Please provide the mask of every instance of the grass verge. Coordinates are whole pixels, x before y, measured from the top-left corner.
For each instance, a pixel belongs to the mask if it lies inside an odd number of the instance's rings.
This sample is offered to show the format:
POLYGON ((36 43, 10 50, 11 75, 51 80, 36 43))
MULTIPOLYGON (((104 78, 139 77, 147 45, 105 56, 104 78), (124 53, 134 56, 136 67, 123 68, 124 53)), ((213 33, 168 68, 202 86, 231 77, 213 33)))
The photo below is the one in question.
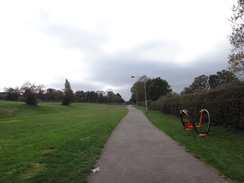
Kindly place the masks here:
MULTIPOLYGON (((210 132, 207 137, 198 137, 194 131, 185 131, 178 117, 164 114, 158 111, 149 111, 146 115, 151 122, 157 127, 163 131, 180 144, 185 147, 187 151, 191 152, 194 156, 219 171, 225 178, 229 179, 234 182, 239 183, 243 183, 244 179, 244 135, 243 131, 236 130, 232 129, 226 129, 222 127, 211 127, 210 132)), ((138 108, 145 112, 144 108, 138 108)))
POLYGON ((90 104, 81 104, 75 103, 70 106, 63 106, 59 103, 41 103, 37 106, 29 106, 21 102, 16 102, 0 101, 0 182, 8 183, 9 182, 62 182, 86 182, 86 178, 90 171, 93 167, 100 154, 104 144, 115 127, 127 112, 126 106, 90 104))

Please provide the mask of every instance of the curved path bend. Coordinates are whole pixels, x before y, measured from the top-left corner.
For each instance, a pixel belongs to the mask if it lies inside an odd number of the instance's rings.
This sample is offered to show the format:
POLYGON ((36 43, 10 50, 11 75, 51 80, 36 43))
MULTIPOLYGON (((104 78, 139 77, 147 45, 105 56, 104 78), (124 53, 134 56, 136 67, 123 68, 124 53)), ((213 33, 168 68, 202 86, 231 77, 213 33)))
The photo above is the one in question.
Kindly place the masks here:
POLYGON ((151 123, 141 111, 128 105, 129 110, 128 114, 125 116, 115 129, 105 145, 100 158, 96 163, 96 167, 100 167, 100 172, 92 173, 88 176, 88 182, 91 183, 224 183, 228 182, 219 175, 218 172, 197 159, 185 151, 185 149, 160 130, 153 125, 151 123))

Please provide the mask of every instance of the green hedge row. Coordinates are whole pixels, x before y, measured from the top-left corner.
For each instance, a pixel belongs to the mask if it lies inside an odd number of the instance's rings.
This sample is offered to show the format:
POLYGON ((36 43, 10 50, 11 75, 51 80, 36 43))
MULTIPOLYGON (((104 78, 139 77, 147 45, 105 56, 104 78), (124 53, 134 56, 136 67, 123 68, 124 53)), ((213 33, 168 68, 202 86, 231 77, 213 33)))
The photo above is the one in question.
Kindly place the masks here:
POLYGON ((153 102, 151 100, 150 104, 154 110, 158 110, 168 114, 175 115, 179 115, 179 111, 188 107, 192 107, 190 113, 194 115, 201 109, 206 109, 210 112, 211 122, 214 125, 232 126, 240 129, 244 129, 244 83, 242 82, 237 85, 229 85, 225 87, 205 92, 190 94, 179 96, 172 97, 168 96, 164 96, 153 102))

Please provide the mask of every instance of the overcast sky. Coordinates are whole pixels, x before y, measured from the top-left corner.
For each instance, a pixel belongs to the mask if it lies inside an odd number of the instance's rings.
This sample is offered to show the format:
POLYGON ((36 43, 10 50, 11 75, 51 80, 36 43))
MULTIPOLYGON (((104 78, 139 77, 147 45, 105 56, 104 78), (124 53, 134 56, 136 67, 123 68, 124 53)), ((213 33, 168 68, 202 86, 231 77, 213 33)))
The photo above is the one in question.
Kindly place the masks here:
POLYGON ((20 86, 27 81, 38 84, 42 84, 49 88, 63 89, 65 78, 69 80, 73 90, 94 91, 112 89, 114 93, 120 93, 126 101, 131 97, 130 88, 137 79, 131 79, 132 75, 139 76, 146 75, 152 78, 160 77, 168 81, 174 92, 180 92, 192 83, 195 77, 203 74, 209 75, 228 68, 228 55, 230 51, 230 45, 227 37, 231 32, 231 25, 228 20, 232 14, 231 7, 236 4, 237 0, 127 0, 20 0, 0 0, 0 88, 1 92, 5 87, 15 87, 20 86))

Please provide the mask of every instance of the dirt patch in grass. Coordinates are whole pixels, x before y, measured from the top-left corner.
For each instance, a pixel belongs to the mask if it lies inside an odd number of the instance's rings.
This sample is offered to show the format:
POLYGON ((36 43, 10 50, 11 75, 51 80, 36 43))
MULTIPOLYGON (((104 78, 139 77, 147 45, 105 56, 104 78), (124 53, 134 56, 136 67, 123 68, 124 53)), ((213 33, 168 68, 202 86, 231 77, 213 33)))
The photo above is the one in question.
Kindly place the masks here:
POLYGON ((5 139, 0 139, 0 152, 7 146, 10 141, 11 140, 5 139))
POLYGON ((0 116, 1 118, 13 115, 15 111, 14 110, 10 108, 6 108, 0 107, 0 116))
POLYGON ((47 164, 41 163, 35 163, 31 165, 27 168, 26 172, 25 170, 22 174, 20 174, 19 178, 22 180, 26 180, 33 177, 39 173, 41 171, 45 169, 46 165, 47 164))
POLYGON ((45 148, 40 150, 39 152, 41 156, 48 156, 50 153, 55 151, 55 148, 51 147, 49 148, 45 148))
POLYGON ((10 123, 19 121, 21 120, 7 120, 3 121, 0 121, 0 123, 10 123))

